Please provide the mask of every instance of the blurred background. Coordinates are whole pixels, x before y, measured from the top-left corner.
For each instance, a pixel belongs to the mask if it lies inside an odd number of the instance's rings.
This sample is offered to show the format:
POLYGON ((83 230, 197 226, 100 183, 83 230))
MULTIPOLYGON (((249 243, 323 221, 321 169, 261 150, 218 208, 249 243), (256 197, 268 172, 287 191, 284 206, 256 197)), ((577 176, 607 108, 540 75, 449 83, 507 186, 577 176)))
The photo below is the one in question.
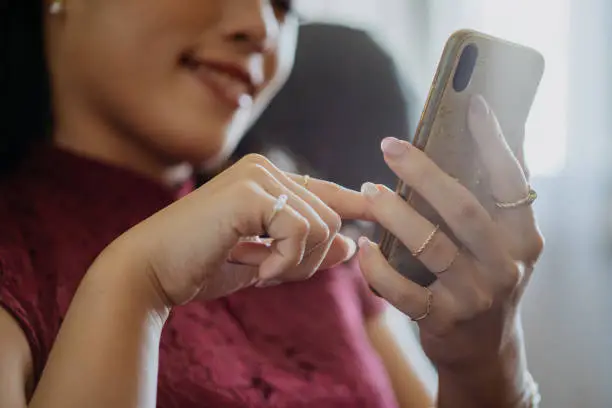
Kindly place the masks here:
MULTIPOLYGON (((298 153, 309 154, 345 169, 347 183, 354 184, 350 176, 379 172, 377 141, 388 131, 399 137, 411 137, 425 99, 444 43, 452 32, 461 28, 472 28, 537 48, 546 57, 547 69, 527 126, 526 158, 532 173, 532 183, 541 195, 536 207, 541 228, 547 240, 547 247, 527 296, 523 311, 531 370, 539 383, 544 397, 543 406, 561 408, 612 407, 612 222, 612 41, 612 1, 605 0, 298 0, 298 9, 305 23, 333 23, 365 31, 392 57, 396 71, 373 71, 357 60, 351 62, 343 56, 348 46, 327 44, 328 51, 319 55, 307 70, 322 77, 340 63, 349 87, 373 84, 366 94, 356 95, 342 107, 319 103, 323 110, 333 110, 349 130, 339 133, 334 126, 322 126, 342 135, 341 144, 329 152, 313 150, 308 136, 323 131, 311 125, 317 113, 304 107, 305 121, 291 120, 298 153), (361 156, 355 157, 359 135, 346 126, 354 122, 359 129, 373 127, 378 138, 363 144, 361 156), (396 76, 401 83, 403 99, 396 95, 385 97, 388 105, 378 101, 377 92, 395 92, 380 79, 396 76), (351 104, 362 110, 379 111, 380 115, 365 119, 351 116, 351 104), (367 107, 358 103, 367 99, 379 105, 367 107), (300 128, 306 136, 295 136, 300 128)), ((435 374, 421 353, 406 318, 391 310, 389 318, 405 350, 426 374, 429 387, 436 390, 435 374)), ((270 109, 282 113, 284 97, 293 91, 305 104, 311 93, 310 86, 289 85, 270 109)), ((264 132, 267 137, 281 142, 288 133, 282 126, 256 124, 251 134, 264 132)), ((276 160, 282 162, 283 156, 276 151, 276 160)), ((325 48, 319 40, 316 50, 325 48)), ((380 175, 380 179, 389 180, 388 175, 380 175)), ((309 36, 301 42, 309 45, 309 36)), ((299 68, 293 75, 301 76, 299 68)))

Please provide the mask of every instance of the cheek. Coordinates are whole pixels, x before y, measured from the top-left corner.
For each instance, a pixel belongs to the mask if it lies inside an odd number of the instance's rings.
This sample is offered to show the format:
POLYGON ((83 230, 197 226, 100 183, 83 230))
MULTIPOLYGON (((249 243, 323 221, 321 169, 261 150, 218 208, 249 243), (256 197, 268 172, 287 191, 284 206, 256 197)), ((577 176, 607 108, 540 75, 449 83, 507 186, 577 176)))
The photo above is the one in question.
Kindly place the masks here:
POLYGON ((216 1, 186 0, 177 1, 173 0, 111 0, 99 1, 80 2, 79 12, 69 16, 69 34, 79 46, 81 63, 97 64, 97 69, 104 71, 118 79, 128 76, 134 81, 138 81, 175 70, 180 53, 197 43, 204 30, 215 25, 221 15, 216 1))
POLYGON ((200 37, 204 27, 213 23, 216 17, 214 11, 197 5, 202 1, 190 0, 181 0, 180 4, 174 0, 159 0, 152 2, 145 0, 110 0, 86 2, 92 6, 83 6, 69 18, 66 29, 64 73, 68 75, 67 80, 77 87, 77 91, 83 99, 99 103, 106 100, 106 105, 113 105, 125 115, 162 105, 164 101, 174 100, 176 104, 191 97, 184 94, 178 62, 181 53, 190 48, 200 37))

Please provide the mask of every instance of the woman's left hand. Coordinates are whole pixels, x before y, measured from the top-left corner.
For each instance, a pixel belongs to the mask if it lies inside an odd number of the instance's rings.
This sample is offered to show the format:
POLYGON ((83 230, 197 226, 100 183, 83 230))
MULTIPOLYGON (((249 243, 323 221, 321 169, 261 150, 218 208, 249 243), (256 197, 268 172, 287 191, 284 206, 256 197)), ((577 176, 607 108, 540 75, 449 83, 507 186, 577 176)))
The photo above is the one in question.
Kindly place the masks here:
MULTIPOLYGON (((537 260, 543 248, 543 240, 536 225, 529 201, 510 209, 499 209, 493 218, 469 191, 439 168, 423 153, 406 142, 388 138, 382 143, 387 163, 402 180, 433 206, 463 245, 460 249, 441 231, 437 231, 418 259, 439 278, 427 289, 403 277, 389 265, 376 245, 365 239, 360 240, 360 263, 367 280, 379 294, 410 317, 418 320, 424 350, 437 367, 475 366, 480 362, 486 364, 499 356, 505 345, 516 339, 521 326, 517 324, 518 304, 537 260)), ((506 143, 496 118, 482 97, 474 97, 470 106, 469 123, 471 132, 479 147, 494 190, 492 195, 503 203, 517 203, 529 196, 530 190, 524 171, 506 143)), ((377 221, 412 251, 417 251, 436 228, 389 189, 366 182, 363 192, 377 221)))

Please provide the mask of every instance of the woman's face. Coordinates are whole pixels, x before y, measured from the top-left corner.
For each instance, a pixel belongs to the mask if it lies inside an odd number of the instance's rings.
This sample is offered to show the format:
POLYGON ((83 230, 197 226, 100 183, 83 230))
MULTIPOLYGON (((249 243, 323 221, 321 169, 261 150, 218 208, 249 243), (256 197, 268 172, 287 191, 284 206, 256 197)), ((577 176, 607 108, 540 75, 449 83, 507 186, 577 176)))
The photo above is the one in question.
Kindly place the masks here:
POLYGON ((248 115, 257 96, 292 66, 297 22, 290 12, 292 0, 65 0, 62 14, 48 16, 47 28, 49 65, 51 70, 56 122, 60 132, 78 128, 101 138, 111 134, 143 149, 167 163, 182 161, 199 162, 214 158, 227 149, 229 129, 236 119, 248 115))

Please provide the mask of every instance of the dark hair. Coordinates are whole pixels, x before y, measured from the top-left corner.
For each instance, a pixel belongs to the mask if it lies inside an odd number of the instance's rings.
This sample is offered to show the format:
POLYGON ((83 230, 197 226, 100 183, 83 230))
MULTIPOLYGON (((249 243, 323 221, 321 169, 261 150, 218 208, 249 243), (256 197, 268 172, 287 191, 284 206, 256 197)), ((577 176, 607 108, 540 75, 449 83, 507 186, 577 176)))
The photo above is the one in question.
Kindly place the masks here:
POLYGON ((315 23, 301 26, 294 68, 286 84, 242 141, 236 152, 237 156, 251 152, 267 154, 272 149, 281 149, 291 153, 299 170, 306 165, 313 169, 310 174, 325 178, 357 190, 365 180, 395 187, 396 177, 385 163, 379 147, 381 138, 385 136, 408 138, 411 132, 410 107, 415 101, 412 90, 404 83, 391 56, 366 31, 335 24, 315 23))
POLYGON ((47 139, 51 125, 51 102, 48 71, 45 57, 44 34, 44 5, 41 1, 25 0, 0 0, 0 175, 5 174, 15 167, 25 156, 31 147, 47 139))

